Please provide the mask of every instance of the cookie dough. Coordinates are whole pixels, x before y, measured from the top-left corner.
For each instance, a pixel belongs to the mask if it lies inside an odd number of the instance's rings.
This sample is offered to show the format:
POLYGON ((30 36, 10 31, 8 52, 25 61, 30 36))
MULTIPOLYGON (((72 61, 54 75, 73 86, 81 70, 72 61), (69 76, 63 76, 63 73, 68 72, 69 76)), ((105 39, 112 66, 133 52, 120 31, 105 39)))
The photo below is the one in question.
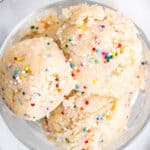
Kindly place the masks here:
POLYGON ((78 81, 78 89, 87 93, 92 94, 111 95, 117 97, 121 97, 132 92, 133 93, 137 90, 143 87, 143 71, 141 68, 142 51, 142 47, 141 42, 138 37, 138 32, 132 21, 120 13, 104 7, 95 5, 80 5, 67 8, 63 10, 62 21, 63 19, 63 25, 58 29, 57 36, 60 43, 60 46, 64 51, 65 56, 67 57, 72 65, 73 70, 71 75, 78 81))
POLYGON ((127 123, 130 110, 128 98, 126 97, 120 100, 114 97, 108 96, 110 95, 104 96, 95 95, 87 96, 86 94, 78 93, 78 94, 68 99, 64 100, 62 104, 55 110, 51 113, 49 118, 43 119, 43 124, 49 136, 49 139, 55 141, 59 146, 65 150, 97 150, 102 148, 117 138, 122 132, 125 128, 127 123))
POLYGON ((0 63, 0 94, 3 99, 11 110, 19 116, 25 119, 34 121, 40 119, 46 115, 47 115, 59 105, 63 100, 65 95, 67 95, 75 87, 75 83, 71 76, 71 70, 69 64, 65 60, 63 53, 59 49, 55 42, 50 38, 43 37, 41 38, 35 38, 22 41, 9 48, 6 51, 0 63))

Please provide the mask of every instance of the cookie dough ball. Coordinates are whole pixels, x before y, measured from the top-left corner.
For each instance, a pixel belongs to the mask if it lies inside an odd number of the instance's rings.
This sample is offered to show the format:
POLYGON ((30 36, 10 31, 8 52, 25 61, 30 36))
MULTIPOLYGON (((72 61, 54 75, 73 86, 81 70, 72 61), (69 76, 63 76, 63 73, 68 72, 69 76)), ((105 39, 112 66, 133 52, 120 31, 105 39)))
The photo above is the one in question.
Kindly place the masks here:
POLYGON ((141 42, 138 38, 138 32, 136 28, 132 22, 127 18, 118 12, 112 10, 107 8, 95 5, 87 6, 89 5, 83 5, 79 6, 71 7, 64 10, 63 19, 63 26, 59 29, 57 33, 61 48, 63 49, 66 56, 69 60, 73 69, 72 76, 78 81, 78 85, 81 91, 85 91, 91 94, 96 94, 100 93, 103 95, 109 94, 116 97, 121 96, 130 92, 134 92, 134 89, 138 89, 142 86, 143 82, 143 72, 138 71, 142 69, 140 69, 142 54, 142 47, 141 42))
POLYGON ((78 94, 71 98, 66 100, 55 110, 51 113, 48 121, 45 117, 45 122, 43 121, 46 130, 49 136, 49 139, 55 142, 62 148, 66 150, 74 150, 83 149, 94 150, 99 149, 103 147, 111 142, 119 136, 126 126, 130 109, 128 106, 129 103, 127 98, 120 100, 113 97, 108 96, 104 96, 92 95, 90 96, 78 94))
POLYGON ((63 100, 65 95, 67 95, 74 87, 74 81, 71 76, 71 70, 68 63, 65 62, 65 58, 63 54, 56 45, 51 38, 35 38, 31 39, 25 40, 9 48, 4 54, 0 63, 0 94, 10 109, 19 116, 25 119, 34 121, 39 119, 47 115, 59 105, 63 100))

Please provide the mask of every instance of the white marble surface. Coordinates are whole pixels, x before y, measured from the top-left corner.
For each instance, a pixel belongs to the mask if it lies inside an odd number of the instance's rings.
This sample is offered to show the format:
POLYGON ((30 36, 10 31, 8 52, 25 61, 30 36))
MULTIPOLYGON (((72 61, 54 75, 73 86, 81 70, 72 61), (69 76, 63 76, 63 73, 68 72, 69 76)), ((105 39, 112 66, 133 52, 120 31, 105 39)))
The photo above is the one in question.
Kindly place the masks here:
MULTIPOLYGON (((15 25, 25 16, 36 9, 45 5, 52 1, 52 0, 0 0, 0 45, 1 45, 6 37, 15 25)), ((120 7, 118 8, 125 13, 133 19, 137 25, 141 27, 149 39, 150 39, 150 27, 149 29, 150 23, 150 16, 149 18, 150 10, 150 0, 125 0, 127 1, 119 0, 105 0, 106 4, 108 2, 114 3, 112 4, 116 7, 120 7)), ((28 148, 26 147, 17 140, 8 129, 0 115, 0 150, 28 150, 28 148)), ((129 145, 124 149, 127 150, 150 150, 150 123, 148 123, 146 127, 144 129, 136 139, 129 145)), ((54 0, 53 1, 57 1, 58 0, 54 0)))

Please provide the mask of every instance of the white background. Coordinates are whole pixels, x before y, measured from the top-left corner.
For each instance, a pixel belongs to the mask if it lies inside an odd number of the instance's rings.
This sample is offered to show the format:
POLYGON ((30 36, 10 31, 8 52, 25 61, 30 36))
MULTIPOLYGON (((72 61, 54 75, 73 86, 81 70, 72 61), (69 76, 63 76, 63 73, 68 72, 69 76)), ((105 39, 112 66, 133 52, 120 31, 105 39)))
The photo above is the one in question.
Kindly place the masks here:
MULTIPOLYGON (((10 32, 12 29, 22 18, 38 8, 43 6, 53 1, 58 1, 56 0, 5 0, 1 3, 2 0, 0 0, 0 45, 1 45, 6 37, 10 32)), ((112 3, 114 7, 121 9, 121 11, 125 12, 128 16, 130 16, 139 27, 142 28, 145 33, 150 40, 150 0, 105 0, 105 2, 108 3, 112 3)), ((7 127, 0 116, 0 150, 29 150, 17 140, 8 129, 7 127)), ((124 149, 127 150, 150 150, 150 123, 148 123, 146 127, 144 129, 136 139, 129 145, 124 149)))

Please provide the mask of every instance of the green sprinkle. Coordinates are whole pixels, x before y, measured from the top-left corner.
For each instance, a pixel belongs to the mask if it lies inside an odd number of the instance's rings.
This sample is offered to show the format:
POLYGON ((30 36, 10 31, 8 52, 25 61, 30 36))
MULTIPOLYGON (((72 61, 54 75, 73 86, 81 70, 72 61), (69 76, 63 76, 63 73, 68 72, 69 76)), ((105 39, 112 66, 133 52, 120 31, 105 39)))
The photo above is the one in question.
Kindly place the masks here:
POLYGON ((77 108, 77 106, 75 104, 73 108, 77 108))
POLYGON ((46 115, 44 118, 46 123, 48 123, 48 119, 46 115))
POLYGON ((95 62, 96 65, 98 62, 97 58, 94 62, 95 62))
POLYGON ((47 69, 46 67, 45 72, 48 72, 48 68, 47 69))
POLYGON ((65 140, 67 143, 71 143, 70 142, 68 138, 65 138, 65 140))
POLYGON ((50 45, 50 42, 48 42, 47 45, 50 45))
POLYGON ((70 42, 73 40, 70 38, 67 40, 70 42))
POLYGON ((86 93, 84 92, 83 90, 81 93, 82 95, 86 93))
POLYGON ((69 47, 67 43, 65 47, 68 48, 69 47))
POLYGON ((119 53, 115 52, 115 56, 119 55, 117 54, 119 53))
POLYGON ((35 26, 33 24, 30 28, 33 30, 34 28, 35 30, 35 26))

